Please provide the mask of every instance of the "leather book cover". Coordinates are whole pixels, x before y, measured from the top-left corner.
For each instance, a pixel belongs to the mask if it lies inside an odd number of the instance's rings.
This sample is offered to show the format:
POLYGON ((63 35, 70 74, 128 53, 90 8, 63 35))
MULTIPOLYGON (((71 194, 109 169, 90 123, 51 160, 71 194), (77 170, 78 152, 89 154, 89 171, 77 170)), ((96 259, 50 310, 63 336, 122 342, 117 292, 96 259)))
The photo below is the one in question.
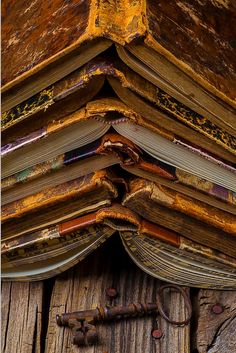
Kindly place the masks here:
MULTIPOLYGON (((122 202, 124 206, 141 215, 146 219, 159 225, 179 233, 186 238, 197 242, 203 245, 219 251, 233 257, 236 257, 235 244, 235 215, 211 207, 206 204, 199 203, 193 199, 189 199, 188 208, 185 208, 183 213, 184 201, 181 206, 181 200, 173 208, 171 204, 175 202, 173 198, 164 192, 158 195, 159 185, 143 179, 135 179, 129 183, 129 191, 125 196, 122 202), (195 202, 202 207, 195 208, 195 202), (203 209, 207 213, 203 214, 203 209)), ((170 194, 175 193, 171 190, 170 194)))
POLYGON ((153 164, 153 160, 146 157, 145 161, 147 166, 146 170, 142 170, 137 166, 122 166, 125 170, 134 175, 165 186, 190 197, 206 203, 215 207, 226 211, 236 215, 235 204, 236 206, 236 197, 235 192, 229 190, 223 187, 208 181, 206 179, 200 178, 190 173, 184 171, 178 168, 172 168, 172 172, 175 177, 172 181, 166 179, 160 178, 155 172, 152 166, 153 164))
POLYGON ((31 229, 42 228, 46 224, 56 223, 58 219, 66 219, 85 212, 94 207, 100 207, 103 205, 110 204, 112 199, 118 197, 118 192, 114 183, 113 174, 105 171, 99 171, 47 189, 35 194, 5 205, 2 208, 2 237, 7 238, 13 235, 27 231, 31 229))
POLYGON ((198 287, 231 289, 236 287, 236 265, 235 260, 216 251, 207 249, 194 242, 186 241, 181 235, 140 218, 137 214, 118 204, 103 208, 95 212, 65 222, 40 232, 6 240, 2 245, 3 261, 3 278, 14 280, 34 280, 47 278, 67 269, 80 261, 110 236, 115 231, 119 231, 125 248, 133 260, 141 269, 158 278, 164 278, 173 283, 198 287))
MULTIPOLYGON (((129 184, 131 198, 133 198, 135 193, 141 190, 145 191, 146 193, 150 195, 150 200, 163 206, 177 211, 185 214, 189 216, 211 225, 224 231, 236 237, 236 216, 218 209, 209 205, 198 200, 195 200, 188 196, 162 185, 142 179, 137 179, 133 179, 129 184)), ((125 199, 128 201, 130 196, 128 194, 125 199)))
POLYGON ((90 100, 99 92, 103 85, 105 77, 101 74, 97 74, 98 69, 98 65, 92 61, 80 69, 76 70, 55 83, 36 94, 25 101, 2 113, 1 122, 1 128, 3 135, 3 141, 10 133, 12 141, 25 132, 32 132, 54 120, 58 120, 62 117, 68 115, 77 110, 90 100), (17 125, 15 129, 12 127, 17 125))
POLYGON ((226 211, 235 214, 235 196, 234 192, 188 173, 153 158, 136 146, 130 141, 119 134, 111 133, 107 133, 101 138, 83 147, 70 151, 51 160, 37 165, 2 180, 2 205, 8 204, 16 200, 27 196, 36 194, 38 190, 43 190, 61 183, 71 181, 75 176, 79 177, 94 172, 98 169, 103 169, 113 165, 118 164, 124 169, 133 174, 159 183, 194 199, 226 211))
MULTIPOLYGON (((149 48, 158 53, 189 76, 202 87, 228 104, 235 107, 235 75, 233 43, 232 39, 235 35, 235 6, 232 1, 225 3, 216 3, 212 1, 202 4, 196 1, 174 2, 167 3, 163 0, 157 4, 152 0, 126 1, 98 2, 91 0, 82 3, 77 0, 73 0, 65 5, 62 0, 56 0, 51 7, 41 0, 35 1, 32 7, 22 0, 17 2, 13 1, 3 1, 3 70, 4 74, 3 78, 4 92, 20 83, 25 79, 41 71, 47 66, 73 54, 82 44, 103 37, 123 45, 130 43, 138 38, 149 48), (50 24, 45 31, 45 17, 50 24), (223 24, 227 20, 227 27, 223 24)), ((93 54, 95 56, 102 49, 98 47, 93 54)))
MULTIPOLYGON (((217 149, 217 145, 210 143, 204 146, 209 149, 210 153, 205 151, 201 154, 201 148, 193 147, 192 142, 181 143, 181 138, 165 129, 158 126, 158 124, 154 124, 123 104, 119 100, 110 98, 111 99, 100 99, 87 103, 86 106, 75 112, 57 121, 58 120, 52 122, 38 130, 17 139, 2 146, 3 165, 8 158, 22 152, 17 150, 26 146, 31 143, 35 143, 40 142, 41 139, 67 128, 68 130, 72 125, 86 120, 88 121, 92 119, 100 121, 108 125, 116 124, 124 122, 132 122, 144 127, 153 132, 173 142, 173 144, 180 144, 184 149, 197 154, 201 157, 228 170, 234 170, 234 164, 230 163, 235 161, 235 156, 226 151, 222 154, 222 148, 217 149), (216 156, 218 152, 231 161, 231 162, 226 161, 216 156), (211 151, 215 151, 215 153, 211 155, 211 151)), ((8 168, 10 163, 8 160, 7 164, 8 168)), ((6 175, 2 174, 4 178, 6 175)), ((192 141, 192 136, 190 136, 191 140, 192 141)), ((204 141, 200 141, 201 144, 204 141)))
POLYGON ((50 85, 84 64, 97 55, 108 48, 114 41, 123 45, 143 35, 147 29, 143 20, 145 1, 117 1, 111 2, 90 0, 83 2, 73 0, 66 4, 61 0, 57 0, 51 5, 39 0, 30 6, 22 0, 16 2, 12 0, 9 4, 6 0, 3 4, 2 19, 3 36, 2 41, 3 73, 3 110, 6 110, 30 97, 29 82, 33 92, 36 93, 45 88, 47 84, 43 75, 47 71, 47 76, 50 76, 50 85), (16 97, 15 93, 20 86, 21 88, 20 96, 16 97), (45 18, 49 24, 45 30, 45 18), (32 88, 33 78, 35 82, 32 88))
POLYGON ((161 128, 167 129, 171 133, 178 136, 180 140, 185 138, 191 139, 192 143, 199 145, 215 154, 216 152, 211 149, 207 144, 209 145, 213 143, 209 140, 213 140, 216 144, 235 155, 235 148, 236 144, 235 135, 235 131, 231 131, 227 129, 227 125, 220 125, 211 121, 204 116, 194 111, 165 92, 145 80, 137 77, 130 71, 128 75, 126 69, 126 76, 135 83, 135 89, 122 85, 118 82, 117 78, 111 77, 108 78, 109 82, 119 98, 132 109, 142 115, 145 119, 149 120, 161 128), (201 143, 200 139, 205 142, 201 143), (208 139, 204 138, 205 135, 208 139), (191 133, 191 138, 189 137, 191 133))
POLYGON ((105 77, 109 80, 111 86, 122 101, 130 108, 139 115, 142 115, 148 122, 151 121, 162 133, 167 132, 171 135, 174 143, 179 144, 185 144, 195 152, 203 156, 213 159, 214 155, 217 155, 224 159, 235 162, 235 156, 236 142, 234 134, 227 130, 227 125, 221 127, 204 116, 194 111, 165 92, 138 75, 132 70, 128 68, 114 57, 114 60, 101 58, 96 58, 89 63, 82 69, 76 71, 72 74, 44 90, 34 97, 3 113, 3 130, 12 127, 8 133, 3 134, 3 143, 9 142, 24 134, 23 131, 31 132, 46 125, 49 120, 58 120, 67 114, 76 110, 77 103, 77 109, 88 101, 97 90, 101 87, 105 77), (19 123, 28 116, 32 118, 28 121, 27 127, 19 123), (47 102, 43 103, 40 109, 40 102, 36 102, 43 96, 47 102), (192 144, 202 147, 197 149, 192 147, 192 144), (212 141, 216 142, 215 148, 212 147, 212 141), (79 96, 80 103, 76 102, 79 96), (37 109, 39 112, 34 116, 33 112, 37 113, 37 109), (45 108, 44 113, 41 108, 45 108), (185 140, 188 135, 188 141, 185 140), (208 152, 212 153, 212 157, 208 152), (51 104, 55 101, 56 104, 51 104))
POLYGON ((157 5, 155 1, 146 1, 146 12, 148 20, 149 35, 146 40, 152 46, 154 50, 158 51, 174 63, 180 66, 183 70, 211 92, 235 106, 236 89, 235 82, 236 66, 235 68, 234 51, 235 47, 232 41, 236 34, 236 30, 234 25, 236 16, 236 7, 234 1, 225 2, 217 1, 209 1, 202 3, 195 1, 181 1, 177 2, 173 1, 167 3, 163 0, 159 1, 157 5), (188 33, 194 33, 191 37, 188 33))

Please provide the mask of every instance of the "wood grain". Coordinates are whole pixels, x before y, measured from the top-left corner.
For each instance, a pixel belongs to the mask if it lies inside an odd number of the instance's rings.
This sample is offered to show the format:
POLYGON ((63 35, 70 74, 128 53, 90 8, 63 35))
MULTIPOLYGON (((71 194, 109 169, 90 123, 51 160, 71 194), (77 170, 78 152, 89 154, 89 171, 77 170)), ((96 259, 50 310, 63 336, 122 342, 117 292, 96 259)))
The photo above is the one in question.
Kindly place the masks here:
POLYGON ((236 329, 236 291, 222 291, 200 290, 198 297, 198 326, 196 332, 196 344, 198 353, 224 353, 235 352, 236 342, 235 327, 236 329), (212 309, 215 304, 219 304, 223 307, 223 312, 219 314, 215 314, 212 309))
MULTIPOLYGON (((45 353, 98 352, 121 353, 165 352, 169 352, 171 342, 171 353, 189 352, 189 326, 183 327, 178 327, 170 325, 164 320, 158 317, 158 326, 164 334, 160 340, 154 340, 151 335, 151 331, 155 326, 155 317, 148 317, 123 320, 119 322, 102 324, 97 325, 99 337, 99 345, 92 347, 78 348, 72 345, 71 334, 70 329, 59 327, 55 324, 55 320, 56 314, 92 308, 98 305, 112 304, 117 305, 140 301, 147 302, 154 301, 157 290, 160 285, 159 281, 147 275, 137 268, 130 260, 121 246, 119 239, 115 235, 115 239, 110 239, 107 243, 78 266, 57 278, 53 290, 51 301, 45 353), (105 290, 109 287, 116 287, 120 295, 113 303, 106 299, 105 290)), ((173 292, 165 295, 165 304, 175 318, 183 318, 183 301, 179 294, 173 292)))
MULTIPOLYGON (((151 336, 152 329, 156 327, 155 316, 123 320, 119 322, 97 325, 99 337, 99 345, 83 349, 72 345, 70 329, 57 327, 55 320, 56 314, 95 307, 99 305, 113 305, 126 304, 137 301, 154 301, 157 290, 161 282, 147 275, 136 267, 129 258, 122 247, 119 238, 115 235, 112 239, 108 240, 106 244, 73 269, 56 278, 54 286, 54 280, 34 283, 17 283, 3 282, 2 287, 2 353, 9 353, 76 353, 80 352, 89 353, 121 353, 186 353, 190 352, 190 327, 176 327, 168 324, 158 316, 158 327, 163 333, 161 340, 154 340, 151 336), (109 287, 116 287, 119 293, 118 298, 113 301, 106 299, 105 290, 109 287), (50 289, 45 291, 48 286, 53 286, 50 308, 46 306, 50 300, 50 289), (42 302, 44 309, 42 317, 42 302), (46 321, 49 313, 49 322, 46 321)), ((234 352, 236 341, 235 335, 236 315, 236 291, 222 291, 200 290, 195 299, 196 306, 195 311, 196 326, 192 329, 196 337, 195 352, 202 353, 228 353, 234 352), (212 307, 217 303, 221 304, 224 310, 221 314, 216 315, 212 311, 212 307)), ((172 313, 174 319, 183 318, 183 302, 178 293, 165 294, 165 305, 172 313)))
POLYGON ((35 353, 33 352, 41 353, 41 339, 42 317, 43 282, 31 283, 14 283, 6 282, 2 284, 2 341, 2 353, 35 353))

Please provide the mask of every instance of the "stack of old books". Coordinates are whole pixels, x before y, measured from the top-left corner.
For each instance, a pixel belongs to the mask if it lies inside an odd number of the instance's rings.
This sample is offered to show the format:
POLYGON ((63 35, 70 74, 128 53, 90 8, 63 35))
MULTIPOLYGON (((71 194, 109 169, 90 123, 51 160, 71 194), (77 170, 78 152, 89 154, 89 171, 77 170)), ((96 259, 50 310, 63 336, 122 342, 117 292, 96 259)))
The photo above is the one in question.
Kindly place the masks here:
POLYGON ((236 85, 235 44, 236 30, 233 10, 222 3, 216 6, 214 2, 134 0, 112 1, 48 1, 37 0, 31 3, 20 0, 11 2, 3 1, 3 24, 2 153, 2 277, 9 280, 36 280, 51 277, 75 265, 113 234, 119 232, 123 245, 134 262, 150 275, 173 283, 204 288, 236 289, 236 180, 235 176, 236 148, 236 85))

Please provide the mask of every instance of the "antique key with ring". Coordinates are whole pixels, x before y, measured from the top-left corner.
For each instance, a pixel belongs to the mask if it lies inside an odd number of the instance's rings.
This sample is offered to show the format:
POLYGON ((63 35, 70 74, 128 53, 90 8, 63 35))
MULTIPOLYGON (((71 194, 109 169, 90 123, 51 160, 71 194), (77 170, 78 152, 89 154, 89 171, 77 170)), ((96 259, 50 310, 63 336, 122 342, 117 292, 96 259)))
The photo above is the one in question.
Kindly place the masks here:
POLYGON ((67 313, 55 316, 58 326, 67 326, 72 329, 73 337, 73 344, 80 346, 93 345, 98 342, 98 335, 94 324, 101 322, 139 316, 140 317, 152 314, 158 314, 171 324, 179 326, 183 326, 188 324, 192 315, 192 308, 190 299, 183 288, 177 285, 172 284, 168 284, 159 288, 157 295, 156 303, 132 303, 126 306, 110 306, 98 307, 94 309, 79 311, 71 313, 67 313), (176 289, 183 297, 188 314, 186 319, 181 321, 173 321, 165 312, 162 303, 162 297, 165 289, 176 289))

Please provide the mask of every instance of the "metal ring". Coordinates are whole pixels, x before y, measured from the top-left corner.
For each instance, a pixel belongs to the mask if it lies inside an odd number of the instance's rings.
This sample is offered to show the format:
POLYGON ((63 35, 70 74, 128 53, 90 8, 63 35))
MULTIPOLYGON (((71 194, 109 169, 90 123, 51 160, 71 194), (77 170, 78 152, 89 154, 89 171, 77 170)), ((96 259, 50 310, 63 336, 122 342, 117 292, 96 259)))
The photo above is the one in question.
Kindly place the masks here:
POLYGON ((177 285, 173 284, 168 284, 160 287, 157 294, 157 304, 160 315, 168 322, 174 325, 182 326, 183 325, 187 325, 189 322, 191 318, 192 314, 192 307, 190 299, 184 289, 177 285), (187 318, 185 320, 181 321, 176 321, 171 319, 165 312, 163 308, 162 301, 162 296, 165 289, 175 289, 183 296, 186 308, 187 308, 188 314, 187 318))

